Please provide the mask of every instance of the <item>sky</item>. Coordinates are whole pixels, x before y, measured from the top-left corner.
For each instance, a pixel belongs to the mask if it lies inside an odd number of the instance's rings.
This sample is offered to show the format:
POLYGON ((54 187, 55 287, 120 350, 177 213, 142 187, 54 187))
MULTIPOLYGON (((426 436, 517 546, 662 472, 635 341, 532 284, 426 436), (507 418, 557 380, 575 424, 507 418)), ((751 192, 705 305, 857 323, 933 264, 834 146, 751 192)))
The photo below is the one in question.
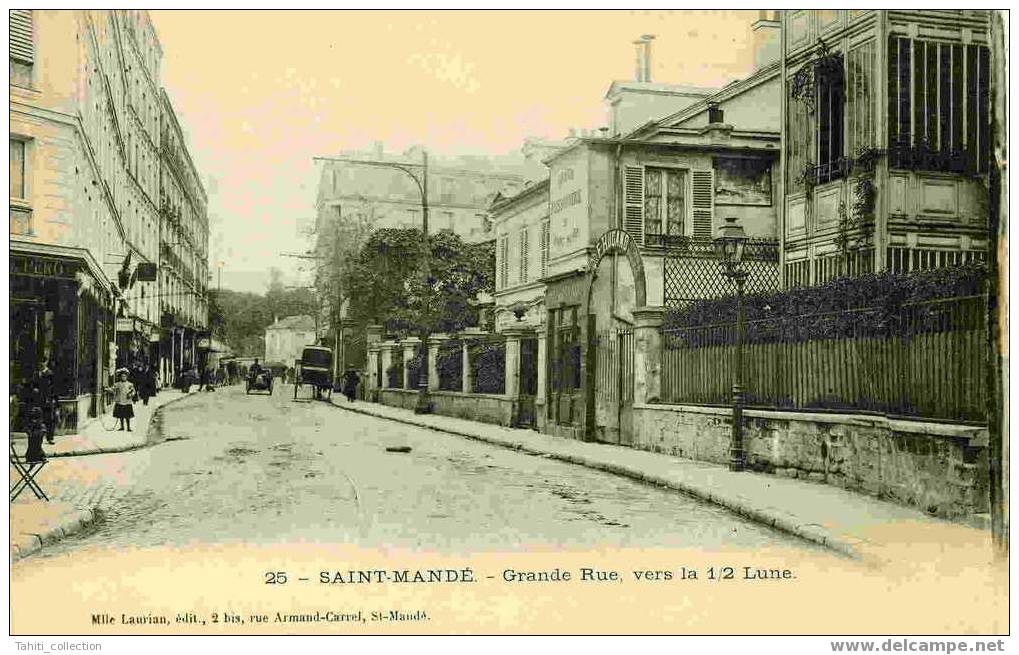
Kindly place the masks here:
POLYGON ((717 87, 748 75, 752 67, 750 28, 757 11, 608 10, 536 11, 385 10, 381 11, 155 10, 150 12, 163 49, 162 77, 209 195, 211 284, 242 291, 264 292, 272 266, 282 269, 288 285, 309 284, 308 262, 283 255, 308 251, 311 237, 303 231, 314 222, 317 173, 312 158, 384 142, 387 151, 399 151, 418 143, 440 154, 507 153, 518 150, 527 136, 563 138, 572 127, 595 128, 606 124, 603 97, 612 81, 634 79, 635 51, 632 42, 643 34, 654 34, 652 81, 717 87))

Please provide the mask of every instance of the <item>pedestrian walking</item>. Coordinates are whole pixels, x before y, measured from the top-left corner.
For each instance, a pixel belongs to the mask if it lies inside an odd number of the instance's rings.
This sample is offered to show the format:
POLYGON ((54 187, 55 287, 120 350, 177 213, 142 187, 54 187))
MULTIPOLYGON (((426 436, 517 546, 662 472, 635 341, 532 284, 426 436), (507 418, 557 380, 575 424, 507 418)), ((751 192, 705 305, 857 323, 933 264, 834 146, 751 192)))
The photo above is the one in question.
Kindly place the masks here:
POLYGON ((43 440, 47 433, 47 428, 44 421, 42 409, 38 407, 31 407, 25 422, 25 430, 28 436, 28 445, 25 454, 26 461, 31 463, 45 461, 46 457, 42 447, 43 440))
POLYGON ((349 402, 354 402, 356 398, 358 384, 360 379, 357 370, 353 367, 349 367, 343 377, 343 392, 349 402))
POLYGON ((118 431, 126 430, 131 431, 130 421, 134 416, 133 403, 138 397, 135 387, 128 379, 129 371, 125 368, 117 370, 117 380, 112 389, 114 405, 113 415, 118 421, 118 431))
POLYGON ((56 396, 54 374, 50 369, 48 359, 42 359, 37 372, 27 386, 26 403, 30 414, 32 407, 39 408, 42 423, 45 427, 45 436, 47 443, 54 444, 56 409, 56 396))
POLYGON ((143 371, 143 387, 140 394, 142 399, 143 404, 147 406, 150 398, 156 394, 157 388, 156 372, 155 368, 148 364, 143 371))

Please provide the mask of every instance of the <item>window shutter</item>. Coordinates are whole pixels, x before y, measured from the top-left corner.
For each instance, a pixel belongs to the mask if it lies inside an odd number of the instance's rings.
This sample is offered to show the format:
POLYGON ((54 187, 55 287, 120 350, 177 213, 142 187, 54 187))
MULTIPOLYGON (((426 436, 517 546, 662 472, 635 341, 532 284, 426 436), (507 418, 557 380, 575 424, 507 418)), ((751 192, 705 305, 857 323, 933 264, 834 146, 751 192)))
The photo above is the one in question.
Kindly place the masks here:
POLYGON ((9 11, 10 46, 10 58, 31 65, 34 61, 34 52, 32 14, 31 10, 13 10, 9 11))
POLYGON ((638 244, 643 244, 643 230, 644 212, 643 208, 644 198, 644 171, 642 166, 626 166, 624 173, 624 208, 623 227, 638 244))
POLYGON ((503 236, 499 254, 501 259, 500 264, 498 278, 499 288, 504 289, 508 286, 508 249, 509 241, 508 236, 503 236))
POLYGON ((713 209, 714 187, 714 170, 709 170, 692 171, 692 209, 693 215, 692 236, 696 239, 711 239, 713 235, 713 209))
POLYGON ((520 233, 520 262, 519 283, 525 283, 528 281, 529 245, 528 240, 528 231, 525 227, 520 233))
POLYGON ((540 242, 540 274, 542 278, 547 277, 550 242, 550 221, 543 221, 541 225, 540 242))

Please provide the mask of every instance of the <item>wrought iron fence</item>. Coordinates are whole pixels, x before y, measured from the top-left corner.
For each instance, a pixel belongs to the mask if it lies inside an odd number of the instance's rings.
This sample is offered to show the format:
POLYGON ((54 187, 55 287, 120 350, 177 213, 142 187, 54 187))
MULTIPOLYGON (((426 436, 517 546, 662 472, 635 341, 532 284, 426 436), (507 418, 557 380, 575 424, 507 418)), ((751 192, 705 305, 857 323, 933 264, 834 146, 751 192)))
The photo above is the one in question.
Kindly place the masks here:
POLYGON ((473 380, 472 390, 474 393, 501 394, 505 393, 505 342, 494 342, 476 341, 468 346, 469 361, 473 380))
POLYGON ((460 341, 449 341, 444 343, 439 347, 436 365, 438 373, 438 389, 446 391, 462 391, 463 387, 462 377, 463 373, 462 354, 462 347, 460 341))
MULTIPOLYGON (((748 321, 744 334, 743 381, 748 405, 792 409, 824 409, 879 412, 891 415, 962 421, 985 421, 985 297, 969 296, 906 304, 896 308, 867 308, 789 318, 748 321)), ((663 352, 662 401, 668 403, 729 404, 735 363, 736 325, 728 323, 663 330, 663 352)))

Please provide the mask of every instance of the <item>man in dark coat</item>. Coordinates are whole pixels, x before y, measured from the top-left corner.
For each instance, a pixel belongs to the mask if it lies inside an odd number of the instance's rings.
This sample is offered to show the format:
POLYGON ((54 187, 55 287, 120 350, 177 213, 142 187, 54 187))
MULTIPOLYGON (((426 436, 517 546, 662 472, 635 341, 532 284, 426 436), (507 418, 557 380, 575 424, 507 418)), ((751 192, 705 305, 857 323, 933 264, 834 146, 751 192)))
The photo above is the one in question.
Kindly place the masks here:
POLYGON ((54 375, 48 364, 48 360, 44 359, 40 363, 38 371, 28 385, 26 403, 29 408, 35 407, 39 408, 41 415, 40 419, 45 428, 46 441, 50 444, 54 443, 56 415, 56 395, 54 375))
POLYGON ((349 367, 343 377, 343 392, 349 402, 354 402, 356 399, 357 388, 359 381, 359 376, 357 371, 354 367, 349 367))

